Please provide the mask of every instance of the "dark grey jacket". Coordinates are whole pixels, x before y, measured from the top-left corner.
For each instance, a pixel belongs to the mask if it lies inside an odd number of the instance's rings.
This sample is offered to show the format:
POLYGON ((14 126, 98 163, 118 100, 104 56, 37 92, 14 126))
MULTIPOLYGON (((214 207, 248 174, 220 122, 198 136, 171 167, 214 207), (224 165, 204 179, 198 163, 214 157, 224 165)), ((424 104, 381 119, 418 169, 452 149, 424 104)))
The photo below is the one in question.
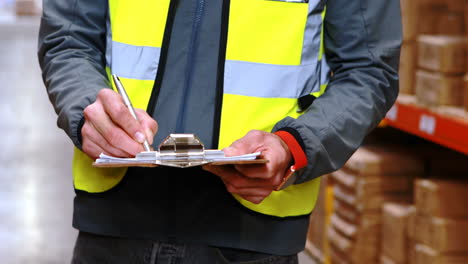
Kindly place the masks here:
MULTIPOLYGON (((299 119, 286 118, 277 123, 274 130, 284 129, 292 132, 304 146, 309 163, 295 183, 307 181, 340 168, 359 146, 366 134, 378 124, 395 100, 398 93, 398 66, 401 38, 399 0, 321 0, 327 7, 324 29, 324 42, 326 57, 333 74, 326 93, 315 101, 299 119)), ((145 169, 131 169, 121 184, 106 194, 93 195, 78 191, 75 201, 74 226, 84 231, 120 236, 207 243, 214 245, 248 249, 278 254, 288 254, 300 251, 304 246, 307 217, 278 219, 248 212, 231 199, 217 178, 197 170, 180 171, 160 168, 156 173, 168 177, 154 183, 153 171, 145 169), (185 174, 196 174, 200 182, 192 182, 201 189, 199 194, 180 185, 188 185, 185 174), (190 215, 203 215, 208 223, 203 224, 190 215), (182 194, 167 203, 171 190, 182 194), (132 214, 147 220, 136 220, 121 213, 132 214), (143 195, 145 188, 155 195, 149 196, 143 195), (170 221, 175 219, 188 218, 175 224, 170 221), (173 186, 163 190, 157 187, 162 185, 173 186), (192 224, 199 230, 186 229, 192 224), (110 225, 106 222, 111 219, 117 223, 110 225), (210 202, 210 208, 200 205, 210 202), (286 245, 278 241, 293 241, 286 245), (136 209, 134 204, 140 204, 141 208, 136 209), (155 227, 154 222, 165 227, 155 227), (211 216, 217 221, 208 221, 211 216)), ((110 85, 105 72, 107 1, 87 0, 45 0, 39 39, 39 59, 49 97, 58 115, 58 125, 67 132, 76 147, 81 148, 80 131, 83 119, 83 109, 94 101, 99 90, 110 85)), ((181 132, 201 132, 204 142, 213 142, 212 124, 216 118, 214 111, 216 78, 211 76, 217 67, 222 0, 179 0, 165 66, 164 80, 159 89, 159 99, 154 109, 147 109, 159 123, 160 128, 155 143, 170 132, 181 129, 176 120, 185 119, 181 132), (193 42, 192 28, 188 26, 201 1, 203 5, 203 22, 197 34, 195 49, 187 44, 193 42), (185 93, 187 89, 203 95, 203 99, 175 99, 174 94, 185 93), (191 61, 203 60, 205 64, 196 65, 187 75, 186 68, 189 57, 191 61), (189 109, 181 113, 169 106, 183 103, 189 109), (203 111, 204 120, 196 118, 203 111), (208 111, 205 106, 214 105, 208 111), (199 131, 208 126, 208 131, 199 131), (184 75, 184 82, 179 80, 184 75)))

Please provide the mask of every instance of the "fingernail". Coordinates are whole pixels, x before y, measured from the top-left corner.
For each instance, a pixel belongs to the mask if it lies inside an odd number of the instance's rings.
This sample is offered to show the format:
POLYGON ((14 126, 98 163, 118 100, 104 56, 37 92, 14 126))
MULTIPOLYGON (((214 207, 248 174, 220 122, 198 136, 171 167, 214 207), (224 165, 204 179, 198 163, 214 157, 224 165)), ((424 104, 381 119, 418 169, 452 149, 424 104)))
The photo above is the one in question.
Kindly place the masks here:
POLYGON ((224 148, 223 151, 227 156, 228 156, 233 153, 234 149, 231 147, 226 147, 228 148, 224 148))
POLYGON ((154 138, 153 132, 149 129, 147 129, 146 132, 148 138, 147 138, 150 144, 154 143, 153 142, 153 136, 154 138))
POLYGON ((136 132, 135 134, 135 138, 139 143, 143 143, 145 141, 145 137, 143 133, 139 132, 136 132))

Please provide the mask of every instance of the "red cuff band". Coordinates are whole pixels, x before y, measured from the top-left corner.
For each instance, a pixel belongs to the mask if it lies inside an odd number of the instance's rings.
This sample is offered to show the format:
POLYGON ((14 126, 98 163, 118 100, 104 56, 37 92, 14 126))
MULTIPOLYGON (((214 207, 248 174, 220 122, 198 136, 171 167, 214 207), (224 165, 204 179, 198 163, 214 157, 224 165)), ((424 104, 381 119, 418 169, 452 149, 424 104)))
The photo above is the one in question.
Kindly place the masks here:
POLYGON ((291 153, 294 160, 295 164, 293 165, 295 170, 298 170, 307 166, 307 157, 304 151, 294 136, 289 133, 285 131, 278 131, 274 133, 278 136, 285 142, 289 149, 291 153))

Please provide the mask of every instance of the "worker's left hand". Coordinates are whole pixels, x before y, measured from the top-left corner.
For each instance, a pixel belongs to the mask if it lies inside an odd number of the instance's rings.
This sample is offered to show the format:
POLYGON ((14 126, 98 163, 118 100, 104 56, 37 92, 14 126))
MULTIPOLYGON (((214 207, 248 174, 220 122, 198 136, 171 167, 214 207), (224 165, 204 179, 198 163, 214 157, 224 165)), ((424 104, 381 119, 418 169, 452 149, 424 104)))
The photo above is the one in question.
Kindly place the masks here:
POLYGON ((274 134, 256 130, 252 130, 244 137, 236 141, 230 146, 224 149, 226 156, 234 156, 257 152, 262 152, 262 158, 269 160, 267 164, 254 164, 246 165, 224 166, 206 165, 202 167, 204 169, 220 177, 224 183, 229 192, 238 195, 244 199, 256 204, 264 200, 281 182, 292 160, 292 156, 287 145, 281 138, 274 134))

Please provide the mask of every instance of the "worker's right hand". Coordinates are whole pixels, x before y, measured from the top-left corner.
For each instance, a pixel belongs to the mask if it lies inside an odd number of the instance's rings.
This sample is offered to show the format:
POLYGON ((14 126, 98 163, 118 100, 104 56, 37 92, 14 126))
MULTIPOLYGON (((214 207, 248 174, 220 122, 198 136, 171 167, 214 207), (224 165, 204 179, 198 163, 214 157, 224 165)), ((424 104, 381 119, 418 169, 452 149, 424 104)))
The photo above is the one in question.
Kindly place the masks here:
POLYGON ((121 96, 111 89, 102 89, 98 94, 95 102, 84 109, 84 124, 81 130, 82 140, 82 149, 90 158, 95 159, 102 153, 118 157, 133 157, 138 153, 144 150, 142 144, 146 138, 151 145, 158 128, 157 122, 152 118, 143 109, 134 109, 140 121, 135 120, 126 106, 121 96))

